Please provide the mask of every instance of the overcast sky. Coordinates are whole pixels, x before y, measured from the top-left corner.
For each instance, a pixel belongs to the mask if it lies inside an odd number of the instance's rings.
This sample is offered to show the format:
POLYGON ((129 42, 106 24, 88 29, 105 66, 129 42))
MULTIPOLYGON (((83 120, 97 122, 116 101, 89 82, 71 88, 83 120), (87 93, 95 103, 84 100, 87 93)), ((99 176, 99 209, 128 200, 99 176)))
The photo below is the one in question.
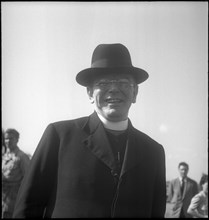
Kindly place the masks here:
POLYGON ((20 133, 19 147, 32 155, 47 125, 52 122, 77 118, 91 114, 93 109, 87 96, 85 88, 76 83, 75 78, 77 73, 83 69, 90 67, 92 52, 98 44, 107 43, 123 43, 130 51, 133 65, 146 70, 149 74, 149 79, 140 85, 137 101, 131 108, 129 116, 134 126, 163 145, 166 153, 166 173, 168 181, 178 175, 177 168, 179 162, 184 161, 190 165, 189 176, 199 181, 202 172, 208 172, 208 43, 208 5, 207 1, 199 2, 178 2, 1 2, 2 60, 2 126, 4 130, 11 127, 17 129, 20 133))

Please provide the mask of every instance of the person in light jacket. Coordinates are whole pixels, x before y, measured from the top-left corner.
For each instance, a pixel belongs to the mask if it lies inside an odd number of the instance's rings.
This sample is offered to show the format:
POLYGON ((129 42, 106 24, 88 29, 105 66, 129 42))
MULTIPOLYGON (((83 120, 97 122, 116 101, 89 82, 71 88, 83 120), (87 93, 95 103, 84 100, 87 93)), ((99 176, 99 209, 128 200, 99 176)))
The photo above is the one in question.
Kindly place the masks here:
POLYGON ((10 128, 8 128, 3 135, 3 140, 5 147, 5 151, 2 155, 2 218, 12 218, 13 213, 16 200, 19 188, 30 163, 30 159, 27 154, 28 153, 23 152, 18 146, 19 137, 19 133, 16 129, 10 128))
POLYGON ((207 174, 203 174, 200 180, 199 187, 200 185, 200 192, 193 197, 187 211, 193 218, 208 218, 208 176, 207 174))
POLYGON ((99 44, 94 51, 92 57, 91 67, 80 71, 76 77, 76 81, 81 85, 86 87, 88 96, 94 107, 94 111, 91 115, 71 120, 55 122, 48 125, 42 137, 32 158, 31 164, 21 186, 15 208, 14 218, 44 217, 49 218, 72 218, 139 217, 147 218, 158 217, 164 217, 166 201, 165 158, 164 148, 149 136, 134 128, 128 116, 130 106, 135 103, 138 91, 138 85, 148 79, 148 73, 142 69, 133 66, 129 51, 124 45, 118 43, 114 44, 99 44))

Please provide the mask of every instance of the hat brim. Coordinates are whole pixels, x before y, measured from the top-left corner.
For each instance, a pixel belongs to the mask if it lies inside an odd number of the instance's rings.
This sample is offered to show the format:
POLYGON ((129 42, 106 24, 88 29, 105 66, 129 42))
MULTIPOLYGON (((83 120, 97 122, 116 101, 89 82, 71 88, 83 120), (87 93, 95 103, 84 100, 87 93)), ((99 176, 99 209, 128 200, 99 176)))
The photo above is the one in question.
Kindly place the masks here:
POLYGON ((126 74, 132 76, 137 84, 139 84, 143 82, 148 79, 149 75, 148 74, 145 70, 139 68, 133 67, 121 67, 113 68, 110 67, 106 68, 88 68, 81 71, 77 74, 76 79, 77 83, 78 83, 83 86, 87 87, 91 85, 94 80, 101 77, 101 76, 105 76, 111 74, 118 74, 116 73, 126 74))

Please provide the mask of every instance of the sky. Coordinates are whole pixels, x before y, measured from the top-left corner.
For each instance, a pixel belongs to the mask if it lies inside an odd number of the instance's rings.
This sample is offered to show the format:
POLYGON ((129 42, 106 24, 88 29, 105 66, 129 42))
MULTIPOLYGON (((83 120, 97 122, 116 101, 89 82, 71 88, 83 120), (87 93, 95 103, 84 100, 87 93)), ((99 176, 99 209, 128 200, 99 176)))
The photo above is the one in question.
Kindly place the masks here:
POLYGON ((17 129, 20 134, 19 147, 27 153, 33 154, 47 125, 52 122, 77 118, 89 115, 94 111, 86 92, 86 88, 76 83, 75 78, 78 72, 91 66, 91 55, 97 45, 105 43, 122 43, 127 47, 131 55, 133 66, 146 70, 149 74, 149 79, 140 85, 136 103, 131 106, 129 117, 135 127, 163 145, 166 156, 166 179, 170 180, 178 176, 178 163, 185 160, 189 165, 189 176, 199 182, 202 173, 208 173, 208 51, 208 3, 204 1, 166 2, 76 2, 9 2, 3 1, 1 5, 1 58, 2 66, 1 70, 2 88, 2 129, 13 128, 17 129))

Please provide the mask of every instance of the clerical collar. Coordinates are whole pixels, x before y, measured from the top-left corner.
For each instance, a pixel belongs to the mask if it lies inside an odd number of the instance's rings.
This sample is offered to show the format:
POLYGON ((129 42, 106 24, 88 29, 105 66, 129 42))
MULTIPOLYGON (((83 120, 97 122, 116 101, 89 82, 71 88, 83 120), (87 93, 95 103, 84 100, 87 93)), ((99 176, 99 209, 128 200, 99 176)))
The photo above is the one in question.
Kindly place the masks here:
POLYGON ((122 131, 127 129, 128 127, 128 119, 127 119, 123 121, 117 122, 113 122, 109 121, 102 116, 103 115, 97 114, 100 119, 102 122, 105 128, 112 130, 122 131))

